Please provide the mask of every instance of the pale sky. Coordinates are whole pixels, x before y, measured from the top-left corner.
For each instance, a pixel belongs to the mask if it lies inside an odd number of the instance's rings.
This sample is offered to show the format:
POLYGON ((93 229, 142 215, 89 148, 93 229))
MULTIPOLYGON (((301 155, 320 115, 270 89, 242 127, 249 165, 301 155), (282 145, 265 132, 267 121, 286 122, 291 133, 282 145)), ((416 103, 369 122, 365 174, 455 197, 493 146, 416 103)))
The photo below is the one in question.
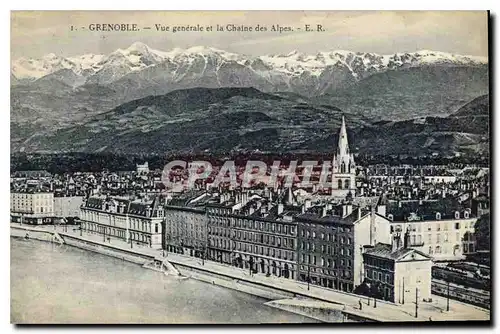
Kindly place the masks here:
POLYGON ((288 53, 294 50, 310 54, 320 51, 343 50, 384 54, 430 50, 487 57, 488 51, 488 17, 486 11, 326 11, 238 11, 178 12, 126 11, 39 11, 27 12, 12 11, 11 16, 11 55, 14 60, 20 57, 40 57, 51 52, 61 56, 73 56, 87 53, 106 54, 120 48, 126 48, 135 41, 143 42, 155 50, 167 51, 177 47, 207 46, 254 56, 279 53, 288 53), (99 23, 136 23, 141 30, 134 32, 92 32, 88 30, 89 25, 99 23), (213 32, 181 32, 177 33, 156 31, 154 24, 171 25, 214 25, 213 32), (268 32, 215 32, 215 24, 223 26, 230 24, 254 27, 259 24, 268 28, 268 32), (282 33, 269 31, 272 24, 294 27, 294 32, 282 33), (326 31, 322 32, 305 32, 305 24, 315 26, 320 23, 326 31), (71 25, 78 27, 79 31, 71 31, 71 25), (148 25, 152 30, 143 30, 148 25))

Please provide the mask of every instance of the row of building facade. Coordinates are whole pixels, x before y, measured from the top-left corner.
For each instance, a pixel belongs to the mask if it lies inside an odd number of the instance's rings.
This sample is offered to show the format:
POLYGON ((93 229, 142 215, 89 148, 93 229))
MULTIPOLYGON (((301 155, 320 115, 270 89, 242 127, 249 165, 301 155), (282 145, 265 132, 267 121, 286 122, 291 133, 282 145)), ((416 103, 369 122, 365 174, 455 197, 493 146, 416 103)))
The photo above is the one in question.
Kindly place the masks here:
MULTIPOLYGON (((437 199, 410 199, 420 196, 419 191, 408 190, 404 200, 395 200, 383 195, 383 190, 374 187, 368 194, 358 191, 354 158, 349 149, 345 124, 343 119, 338 144, 333 159, 332 191, 328 194, 297 199, 303 190, 282 189, 224 190, 188 190, 176 195, 128 196, 91 195, 77 199, 57 199, 52 192, 11 192, 11 215, 13 221, 22 220, 37 224, 50 221, 51 216, 78 215, 82 232, 102 235, 104 240, 118 239, 127 242, 133 248, 136 244, 215 261, 243 268, 257 274, 271 275, 310 283, 328 288, 351 292, 369 289, 379 297, 396 302, 414 298, 406 293, 417 288, 421 299, 430 298, 431 268, 433 261, 462 259, 465 254, 474 251, 474 225, 480 210, 487 210, 481 202, 475 210, 440 191, 437 199)), ((141 164, 141 174, 147 174, 149 166, 141 164)))

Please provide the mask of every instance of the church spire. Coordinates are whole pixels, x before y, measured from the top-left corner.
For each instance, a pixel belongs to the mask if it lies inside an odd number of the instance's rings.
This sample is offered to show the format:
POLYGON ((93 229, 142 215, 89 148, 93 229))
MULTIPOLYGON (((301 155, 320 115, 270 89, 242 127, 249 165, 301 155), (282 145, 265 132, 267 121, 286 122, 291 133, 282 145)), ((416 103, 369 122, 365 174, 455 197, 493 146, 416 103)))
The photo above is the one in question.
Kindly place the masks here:
POLYGON ((342 115, 342 121, 341 128, 339 133, 339 137, 337 154, 342 157, 344 156, 348 156, 349 154, 349 149, 348 142, 347 133, 344 115, 342 115))

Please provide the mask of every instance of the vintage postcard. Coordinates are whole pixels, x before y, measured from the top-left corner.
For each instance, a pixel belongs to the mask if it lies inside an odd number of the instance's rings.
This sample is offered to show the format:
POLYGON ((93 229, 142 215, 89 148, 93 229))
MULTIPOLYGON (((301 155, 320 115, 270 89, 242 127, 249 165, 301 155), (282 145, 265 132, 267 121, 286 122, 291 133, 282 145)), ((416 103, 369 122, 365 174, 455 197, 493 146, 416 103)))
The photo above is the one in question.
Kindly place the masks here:
POLYGON ((11 11, 10 109, 11 169, 10 182, 11 322, 15 324, 226 324, 396 322, 414 326, 414 322, 490 321, 490 140, 488 11, 11 11))

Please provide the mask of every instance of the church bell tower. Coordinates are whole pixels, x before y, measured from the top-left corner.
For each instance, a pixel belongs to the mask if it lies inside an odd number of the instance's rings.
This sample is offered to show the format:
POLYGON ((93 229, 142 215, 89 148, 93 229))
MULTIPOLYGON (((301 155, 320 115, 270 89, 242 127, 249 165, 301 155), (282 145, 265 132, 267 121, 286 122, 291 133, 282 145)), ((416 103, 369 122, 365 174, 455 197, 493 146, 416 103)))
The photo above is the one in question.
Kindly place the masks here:
POLYGON ((339 134, 338 144, 333 157, 332 166, 332 196, 345 199, 350 192, 353 198, 356 194, 356 186, 355 182, 356 170, 353 153, 350 153, 348 141, 346 125, 344 116, 342 116, 342 122, 339 134))

